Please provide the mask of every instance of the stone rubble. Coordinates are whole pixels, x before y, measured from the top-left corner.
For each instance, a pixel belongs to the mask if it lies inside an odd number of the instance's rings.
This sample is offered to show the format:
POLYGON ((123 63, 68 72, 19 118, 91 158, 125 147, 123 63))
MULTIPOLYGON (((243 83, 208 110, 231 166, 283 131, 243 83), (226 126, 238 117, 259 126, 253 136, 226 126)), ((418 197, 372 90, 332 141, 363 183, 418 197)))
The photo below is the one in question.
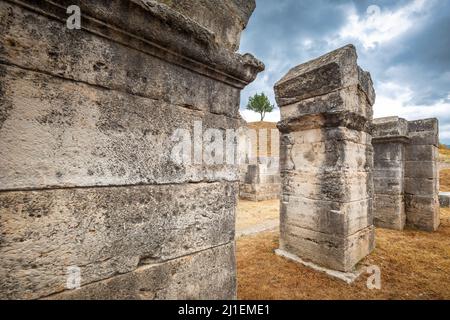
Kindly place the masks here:
POLYGON ((438 119, 427 119, 408 122, 404 119, 396 117, 374 119, 373 141, 374 149, 374 224, 379 227, 401 230, 406 226, 425 231, 435 231, 439 225, 439 216, 438 187, 439 178, 438 173, 438 119))

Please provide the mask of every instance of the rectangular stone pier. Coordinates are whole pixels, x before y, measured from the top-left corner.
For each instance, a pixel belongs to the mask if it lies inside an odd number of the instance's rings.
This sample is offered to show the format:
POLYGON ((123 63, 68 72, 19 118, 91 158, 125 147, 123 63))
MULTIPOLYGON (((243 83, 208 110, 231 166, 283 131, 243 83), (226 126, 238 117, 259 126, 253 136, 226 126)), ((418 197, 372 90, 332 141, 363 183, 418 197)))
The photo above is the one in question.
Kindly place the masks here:
POLYGON ((438 172, 438 119, 429 119, 410 121, 396 117, 374 119, 373 141, 374 151, 374 224, 380 227, 401 230, 407 225, 408 227, 426 231, 435 231, 439 225, 438 172))
POLYGON ((280 186, 281 188, 279 169, 279 157, 267 157, 261 163, 248 165, 245 173, 242 178, 240 185, 240 191, 239 195, 241 199, 253 201, 261 201, 275 199, 279 199, 280 195, 280 186))
POLYGON ((240 166, 240 198, 251 201, 259 201, 275 199, 279 199, 281 186, 279 168, 279 132, 275 123, 269 122, 253 122, 248 124, 243 133, 243 138, 246 142, 244 153, 247 158, 240 166))
POLYGON ((396 117, 389 117, 385 118, 374 119, 373 137, 372 141, 374 149, 374 225, 380 227, 398 230, 403 230, 406 221, 405 204, 405 145, 409 144, 408 131, 408 122, 404 119, 396 117))
POLYGON ((408 124, 408 131, 410 142, 406 147, 405 189, 406 221, 407 226, 417 229, 427 231, 436 231, 440 224, 439 187, 438 156, 439 156, 439 127, 437 118, 409 121, 408 124))
POLYGON ((372 212, 373 186, 372 179, 373 157, 370 129, 372 118, 372 107, 375 97, 370 74, 358 67, 356 49, 351 45, 342 48, 294 68, 275 85, 276 99, 281 111, 281 120, 278 126, 281 132, 280 143, 280 166, 282 181, 280 228, 280 250, 322 267, 343 272, 353 271, 356 264, 374 249, 374 232, 372 212))
POLYGON ((232 299, 236 297, 235 247, 234 239, 236 202, 239 185, 239 171, 236 165, 223 162, 208 166, 203 160, 177 162, 171 154, 177 143, 173 138, 176 131, 181 130, 188 136, 187 142, 198 147, 204 143, 202 133, 208 129, 219 131, 233 130, 243 125, 239 112, 240 91, 264 69, 264 65, 249 54, 237 54, 240 35, 255 7, 254 0, 196 1, 117 0, 113 1, 50 0, 34 1, 0 0, 0 299, 232 299), (67 29, 67 7, 78 4, 81 12, 81 29, 67 29), (200 138, 194 137, 194 123, 201 123, 200 138))

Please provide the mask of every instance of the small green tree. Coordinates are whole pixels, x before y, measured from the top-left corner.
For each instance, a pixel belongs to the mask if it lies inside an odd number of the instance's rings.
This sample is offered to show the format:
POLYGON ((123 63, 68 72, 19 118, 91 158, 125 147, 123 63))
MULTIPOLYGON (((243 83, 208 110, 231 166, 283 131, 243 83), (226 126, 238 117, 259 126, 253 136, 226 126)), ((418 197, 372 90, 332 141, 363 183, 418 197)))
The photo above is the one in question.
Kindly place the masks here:
POLYGON ((254 96, 250 97, 246 109, 249 110, 259 113, 261 117, 261 121, 263 121, 266 114, 272 112, 274 109, 274 105, 270 104, 270 102, 267 96, 263 93, 259 94, 257 92, 254 96))

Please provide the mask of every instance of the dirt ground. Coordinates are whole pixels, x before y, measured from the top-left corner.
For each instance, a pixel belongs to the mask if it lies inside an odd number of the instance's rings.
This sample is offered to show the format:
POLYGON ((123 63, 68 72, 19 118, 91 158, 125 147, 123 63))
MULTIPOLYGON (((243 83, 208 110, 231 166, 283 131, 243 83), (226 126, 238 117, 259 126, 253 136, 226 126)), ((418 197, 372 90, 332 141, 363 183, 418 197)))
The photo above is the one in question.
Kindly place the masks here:
POLYGON ((241 231, 269 221, 278 220, 279 218, 279 200, 272 200, 256 202, 244 200, 240 200, 238 204, 236 218, 236 231, 239 232, 241 231))
POLYGON ((450 169, 440 170, 440 191, 449 192, 450 192, 450 169))

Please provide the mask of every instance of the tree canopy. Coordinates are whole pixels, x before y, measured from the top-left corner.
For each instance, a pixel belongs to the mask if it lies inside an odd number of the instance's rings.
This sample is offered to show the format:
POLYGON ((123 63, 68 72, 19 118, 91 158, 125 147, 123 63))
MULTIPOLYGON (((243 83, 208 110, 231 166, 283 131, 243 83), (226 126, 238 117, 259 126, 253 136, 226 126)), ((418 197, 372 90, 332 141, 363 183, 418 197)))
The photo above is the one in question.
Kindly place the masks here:
POLYGON ((249 110, 259 113, 261 117, 261 121, 263 121, 266 114, 272 112, 274 109, 274 105, 271 104, 267 96, 263 93, 259 94, 257 92, 254 96, 250 97, 246 109, 249 110))

